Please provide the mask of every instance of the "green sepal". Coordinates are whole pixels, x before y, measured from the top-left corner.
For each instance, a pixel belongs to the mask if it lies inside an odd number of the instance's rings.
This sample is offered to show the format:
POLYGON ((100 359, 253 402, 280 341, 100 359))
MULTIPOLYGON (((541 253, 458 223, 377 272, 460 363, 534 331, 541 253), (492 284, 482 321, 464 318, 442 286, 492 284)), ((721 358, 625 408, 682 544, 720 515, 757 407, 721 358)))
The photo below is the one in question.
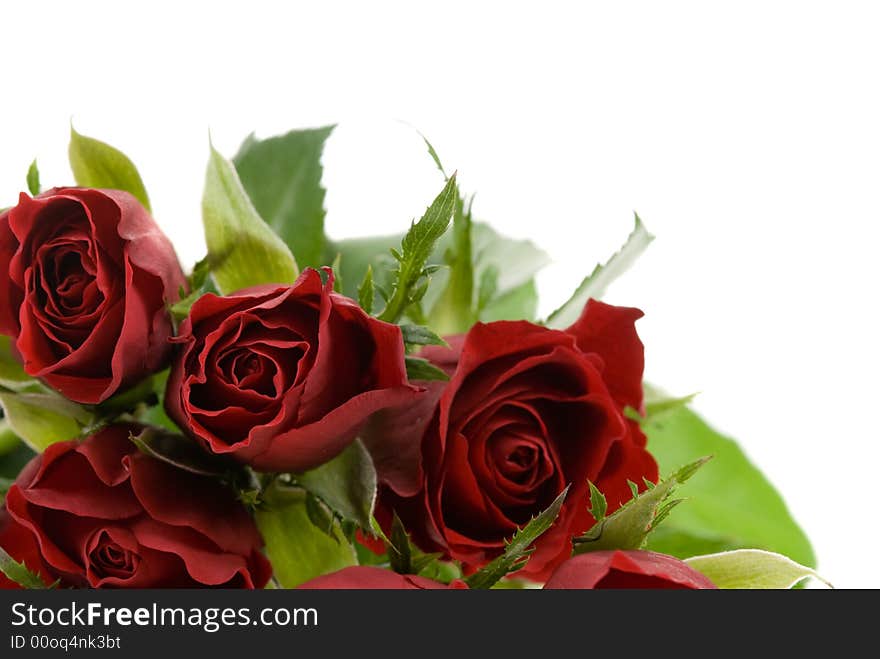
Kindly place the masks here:
POLYGON ((711 457, 704 457, 681 468, 655 486, 639 493, 635 484, 630 481, 630 485, 634 492, 633 498, 609 516, 599 520, 584 534, 573 539, 573 555, 592 551, 619 549, 630 550, 642 549, 648 536, 678 501, 669 499, 677 486, 687 480, 711 457))
POLYGON ((551 503, 549 507, 529 521, 523 528, 518 530, 507 544, 502 554, 481 569, 465 579, 469 587, 473 589, 489 589, 508 574, 523 567, 533 550, 532 546, 538 538, 552 526, 559 514, 569 490, 569 486, 551 503))

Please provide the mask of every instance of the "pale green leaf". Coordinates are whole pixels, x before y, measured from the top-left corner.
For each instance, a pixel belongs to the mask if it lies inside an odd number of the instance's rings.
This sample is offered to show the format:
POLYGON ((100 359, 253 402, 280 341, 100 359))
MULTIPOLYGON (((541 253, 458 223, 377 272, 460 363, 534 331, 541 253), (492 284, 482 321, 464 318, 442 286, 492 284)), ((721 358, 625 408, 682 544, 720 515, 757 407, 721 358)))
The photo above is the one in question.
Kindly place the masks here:
POLYGON ((33 386, 37 381, 29 376, 24 370, 19 360, 14 356, 12 348, 12 341, 10 337, 4 335, 0 335, 0 387, 11 389, 17 391, 33 386))
POLYGON ((369 314, 372 313, 373 302, 374 298, 374 285, 372 277, 372 266, 368 264, 361 284, 358 289, 358 298, 360 306, 369 314))
POLYGON ((41 190, 39 169, 35 158, 30 165, 27 172, 26 179, 27 186, 31 196, 37 196, 41 190))
POLYGON ((333 531, 335 537, 331 537, 313 524, 309 517, 303 492, 299 500, 291 501, 286 505, 256 511, 255 519, 266 545, 266 551, 274 570, 274 576, 283 588, 293 588, 315 577, 358 564, 354 549, 337 526, 333 531))
POLYGON ((131 193, 149 212, 150 206, 145 187, 135 166, 127 156, 115 148, 103 142, 77 133, 72 127, 68 152, 69 160, 77 185, 84 187, 122 190, 131 193))
POLYGON ((693 557, 684 560, 688 565, 708 577, 720 589, 789 589, 809 578, 814 578, 830 586, 830 584, 812 569, 804 566, 781 554, 755 549, 741 549, 693 557))
POLYGON ((442 334, 456 334, 465 332, 477 321, 477 311, 474 298, 474 267, 472 249, 472 219, 470 208, 465 209, 464 200, 459 196, 455 204, 450 247, 444 253, 444 260, 449 269, 445 287, 436 303, 432 306, 427 322, 442 334))
POLYGON ((375 502, 377 486, 377 477, 371 456, 360 440, 356 440, 332 460, 310 471, 296 476, 296 482, 310 492, 318 497, 343 519, 354 522, 364 529, 371 529, 371 518, 375 502))
POLYGON ((328 126, 315 129, 294 130, 283 135, 259 140, 252 135, 247 138, 233 160, 241 182, 259 214, 289 247, 300 267, 319 267, 326 264, 324 260, 325 239, 324 230, 325 211, 324 207, 325 191, 321 184, 323 171, 321 161, 324 145, 335 126, 328 126))
POLYGON ((0 391, 0 403, 10 428, 35 451, 41 451, 53 443, 70 439, 79 436, 83 428, 91 424, 93 420, 92 414, 84 408, 55 394, 31 393, 19 393, 7 391, 0 391))
MULTIPOLYGON (((711 454, 715 459, 679 490, 678 494, 687 498, 687 504, 679 507, 659 531, 650 537, 646 548, 684 558, 703 553, 748 547, 781 553, 806 566, 815 567, 815 557, 807 537, 792 517, 782 498, 766 478, 749 460, 733 440, 718 433, 687 407, 678 407, 648 420, 643 427, 649 439, 648 448, 658 461, 661 471, 699 456, 711 454)), ((651 397, 661 397, 652 392, 651 397)))
POLYGON ((545 324, 553 328, 566 328, 576 321, 590 297, 598 300, 603 296, 608 285, 627 271, 654 238, 645 228, 638 215, 635 214, 635 226, 624 244, 604 265, 600 264, 595 267, 592 273, 583 280, 569 300, 550 314, 545 324))
POLYGON ((226 294, 258 284, 292 284, 299 273, 296 262, 288 247, 263 221, 251 203, 232 165, 211 146, 211 150, 202 203, 203 222, 211 267, 214 279, 221 293, 226 294))

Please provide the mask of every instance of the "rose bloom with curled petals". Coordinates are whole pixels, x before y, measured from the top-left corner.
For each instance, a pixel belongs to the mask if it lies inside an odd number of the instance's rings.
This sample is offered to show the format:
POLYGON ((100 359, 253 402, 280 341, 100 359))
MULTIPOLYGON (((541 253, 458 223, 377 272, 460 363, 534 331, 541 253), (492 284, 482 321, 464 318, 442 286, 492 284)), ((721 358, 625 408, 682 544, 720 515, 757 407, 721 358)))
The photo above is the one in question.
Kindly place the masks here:
MULTIPOLYGON (((140 452, 129 438, 130 433, 139 434, 144 427, 134 424, 120 424, 107 427, 83 441, 69 441, 52 444, 26 466, 7 493, 4 508, 0 510, 0 547, 50 584, 59 579, 62 587, 121 588, 219 587, 238 588, 263 588, 272 574, 271 566, 261 552, 262 540, 253 520, 232 492, 210 477, 190 473, 140 452)), ((0 574, 0 588, 18 587, 0 574)))
POLYGON ((169 377, 165 403, 169 415, 183 430, 213 453, 229 454, 261 471, 305 471, 332 459, 354 440, 366 419, 375 411, 414 400, 420 390, 407 384, 404 349, 400 327, 372 318, 352 300, 334 292, 332 272, 326 268, 327 279, 324 283, 318 270, 305 269, 293 286, 262 285, 221 297, 209 293, 197 300, 181 325, 178 340, 180 346, 169 377))
POLYGON ((631 551, 615 550, 589 552, 570 558, 558 567, 545 584, 544 589, 716 589, 715 585, 705 576, 677 558, 649 551, 631 551))
POLYGON ((643 314, 637 309, 618 307, 590 300, 577 322, 563 332, 520 320, 476 324, 465 336, 448 338, 449 348, 429 346, 420 354, 450 374, 450 381, 425 383, 426 391, 414 404, 376 414, 363 436, 377 467, 381 485, 377 517, 387 529, 394 509, 423 551, 437 551, 462 562, 466 571, 474 571, 499 554, 515 531, 547 507, 568 485, 572 485, 555 525, 537 540, 534 553, 519 576, 542 582, 571 552, 571 538, 584 532, 595 522, 589 513, 589 480, 605 494, 610 513, 632 497, 628 482, 657 481, 657 464, 645 448, 646 438, 637 423, 624 416, 625 407, 643 410, 643 348, 633 324, 643 314))
POLYGON ((165 304, 176 301, 186 281, 172 246, 145 208, 128 192, 79 188, 55 188, 33 198, 22 193, 19 204, 0 215, 0 272, 4 273, 0 286, 0 333, 12 336, 26 371, 77 402, 95 404, 165 366, 170 353, 171 320, 165 304))

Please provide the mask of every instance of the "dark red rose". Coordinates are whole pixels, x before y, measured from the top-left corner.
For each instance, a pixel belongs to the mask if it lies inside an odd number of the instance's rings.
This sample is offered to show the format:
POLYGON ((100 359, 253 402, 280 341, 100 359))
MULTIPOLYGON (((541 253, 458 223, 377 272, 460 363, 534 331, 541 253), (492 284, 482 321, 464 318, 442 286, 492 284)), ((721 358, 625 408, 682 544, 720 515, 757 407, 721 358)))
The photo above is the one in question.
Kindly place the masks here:
POLYGON ((85 403, 97 403, 165 366, 170 352, 171 320, 165 304, 176 300, 185 279, 171 244, 148 213, 133 196, 123 191, 76 188, 56 188, 34 198, 21 194, 19 204, 0 216, 0 272, 4 273, 0 286, 0 333, 12 336, 27 373, 39 378, 72 400, 85 403))
MULTIPOLYGON (((139 433, 143 427, 133 424, 109 426, 82 442, 70 441, 52 444, 25 467, 6 495, 5 508, 0 511, 0 546, 49 583, 60 579, 62 586, 152 588, 217 586, 261 589, 271 576, 271 567, 261 552, 262 540, 254 522, 232 492, 210 478, 184 471, 138 451, 129 438, 129 432, 139 433)), ((0 574, 0 587, 17 587, 0 574)))
POLYGON ((414 399, 419 390, 407 384, 402 336, 399 327, 371 318, 353 300, 333 292, 331 271, 325 284, 316 270, 307 268, 292 286, 263 285, 223 297, 209 294, 199 298, 180 327, 181 350, 175 357, 167 387, 166 406, 169 414, 184 430, 214 453, 228 453, 257 469, 267 471, 304 471, 330 460, 352 442, 366 419, 375 411, 414 399))
POLYGON ((646 439, 637 424, 622 414, 626 406, 642 410, 643 348, 633 324, 643 314, 637 309, 617 307, 590 300, 578 322, 563 332, 524 322, 498 322, 475 325, 466 336, 449 339, 450 348, 428 347, 421 354, 451 374, 449 383, 431 383, 414 405, 377 414, 364 436, 383 484, 377 516, 386 524, 393 507, 422 548, 462 561, 466 570, 473 570, 496 556, 516 529, 547 507, 568 484, 572 487, 555 525, 538 540, 535 552, 520 575, 541 581, 571 553, 571 537, 587 530, 594 521, 588 512, 588 479, 607 496, 609 513, 632 497, 627 480, 642 484, 644 478, 657 481, 657 464, 645 448, 646 439))
POLYGON ((325 575, 317 577, 299 586, 298 589, 357 589, 376 590, 374 589, 409 590, 438 589, 468 589, 462 581, 457 580, 448 585, 415 575, 402 575, 389 570, 371 566, 353 566, 325 575))
POLYGON ((617 550, 584 553, 567 560, 556 569, 545 585, 544 589, 716 589, 709 579, 680 560, 671 556, 648 551, 626 551, 617 550))

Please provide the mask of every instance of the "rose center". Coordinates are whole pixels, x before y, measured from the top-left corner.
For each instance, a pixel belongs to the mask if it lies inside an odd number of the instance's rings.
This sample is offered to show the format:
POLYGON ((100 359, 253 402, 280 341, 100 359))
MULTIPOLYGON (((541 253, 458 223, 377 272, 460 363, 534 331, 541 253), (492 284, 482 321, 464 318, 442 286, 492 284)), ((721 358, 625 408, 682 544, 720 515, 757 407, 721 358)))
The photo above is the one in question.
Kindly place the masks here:
POLYGON ((496 468, 506 479, 519 484, 527 484, 533 481, 537 470, 543 458, 543 452, 539 442, 519 434, 497 436, 492 444, 491 450, 492 458, 496 468))
POLYGON ((97 544, 89 554, 90 567, 95 574, 102 577, 116 577, 123 578, 131 576, 135 571, 140 561, 140 557, 135 553, 123 547, 112 539, 106 532, 102 532, 101 536, 97 544))
MULTIPOLYGON (((86 306, 93 307, 95 304, 87 304, 94 295, 88 296, 90 286, 95 280, 94 276, 89 270, 84 262, 82 252, 76 247, 69 244, 54 250, 50 256, 51 262, 43 269, 47 294, 53 299, 59 313, 91 311, 82 307, 86 306)), ((90 302, 97 302, 96 298, 90 302)))

